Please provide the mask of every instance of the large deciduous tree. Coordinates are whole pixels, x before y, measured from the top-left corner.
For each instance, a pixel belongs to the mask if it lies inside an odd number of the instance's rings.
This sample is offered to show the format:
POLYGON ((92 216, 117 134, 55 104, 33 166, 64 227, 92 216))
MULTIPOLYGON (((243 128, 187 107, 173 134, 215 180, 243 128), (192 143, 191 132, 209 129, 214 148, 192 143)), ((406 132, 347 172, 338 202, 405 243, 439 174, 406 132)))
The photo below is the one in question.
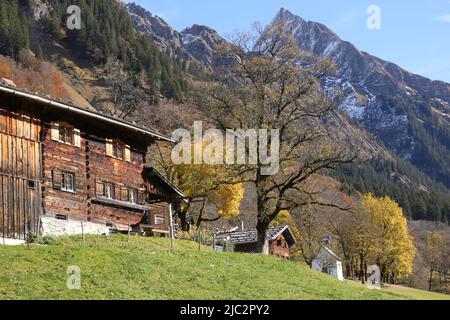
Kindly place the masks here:
POLYGON ((106 67, 107 74, 106 79, 106 83, 108 87, 108 98, 102 99, 96 98, 92 103, 100 110, 120 119, 126 119, 131 117, 136 112, 142 108, 146 102, 147 98, 145 92, 140 85, 135 75, 124 70, 123 66, 117 61, 110 61, 106 67))
MULTIPOLYGON (((260 253, 268 253, 267 229, 280 212, 319 203, 314 193, 310 192, 305 186, 309 178, 323 169, 334 168, 335 164, 350 162, 356 158, 356 152, 350 150, 351 143, 342 139, 336 144, 336 133, 325 124, 335 110, 335 105, 328 100, 320 88, 320 80, 334 70, 330 61, 316 57, 300 50, 294 38, 287 33, 286 25, 276 24, 264 29, 256 26, 253 34, 239 33, 232 39, 233 45, 226 46, 223 53, 230 63, 224 68, 213 73, 209 82, 194 83, 194 103, 214 120, 215 124, 222 130, 230 129, 241 130, 257 129, 279 130, 280 153, 278 173, 271 175, 262 175, 263 170, 268 166, 262 163, 235 166, 236 172, 235 176, 255 185, 257 197, 257 223, 256 227, 258 236, 257 249, 260 253)), ((264 155, 259 147, 253 157, 260 160, 264 155)), ((269 134, 268 145, 272 142, 269 134)))
POLYGON ((171 148, 165 145, 155 145, 152 149, 150 162, 158 168, 162 170, 168 179, 182 191, 186 197, 178 209, 178 216, 180 220, 182 230, 187 232, 188 228, 187 216, 193 213, 192 207, 194 203, 200 203, 200 208, 197 213, 197 218, 195 222, 198 228, 204 222, 212 222, 221 219, 229 219, 240 214, 240 205, 243 198, 245 189, 243 184, 238 182, 231 182, 235 179, 230 179, 231 172, 229 167, 204 164, 174 164, 171 160, 171 148))
POLYGON ((396 278, 401 278, 412 273, 413 262, 416 252, 412 237, 409 235, 407 221, 402 210, 397 203, 388 197, 377 198, 370 194, 363 197, 362 205, 362 209, 367 211, 370 215, 374 224, 380 231, 380 239, 376 254, 377 255, 376 262, 380 268, 382 277, 385 282, 392 281, 396 278))
POLYGON ((424 254, 425 262, 429 270, 430 275, 428 285, 430 292, 432 288, 433 276, 434 272, 438 270, 443 261, 446 254, 447 254, 445 246, 445 240, 443 236, 438 232, 431 231, 427 233, 425 237, 425 247, 424 254))

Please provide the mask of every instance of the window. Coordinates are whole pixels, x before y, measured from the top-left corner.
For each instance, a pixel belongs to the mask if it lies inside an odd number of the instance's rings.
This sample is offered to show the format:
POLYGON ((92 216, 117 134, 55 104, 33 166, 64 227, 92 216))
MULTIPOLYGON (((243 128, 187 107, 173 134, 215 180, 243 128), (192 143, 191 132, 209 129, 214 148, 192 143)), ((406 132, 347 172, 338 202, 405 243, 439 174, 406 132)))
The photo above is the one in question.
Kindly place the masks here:
POLYGON ((145 202, 144 192, 142 191, 138 191, 138 201, 137 203, 141 205, 143 205, 145 202))
POLYGON ((165 223, 165 220, 163 216, 157 215, 155 217, 155 224, 157 225, 161 225, 165 223))
POLYGON ((68 219, 67 215, 63 214, 55 214, 55 219, 60 220, 68 220, 68 219))
POLYGON ((111 183, 106 183, 106 181, 103 185, 103 197, 107 198, 108 199, 114 199, 114 185, 111 183))
POLYGON ((69 125, 60 124, 56 123, 51 124, 51 140, 56 141, 67 144, 73 145, 77 147, 81 147, 81 139, 80 130, 76 129, 69 125))
POLYGON ((129 145, 126 145, 120 141, 116 140, 108 139, 106 139, 106 155, 112 157, 122 160, 124 160, 131 163, 131 149, 129 145))
POLYGON ((56 189, 68 192, 75 192, 75 174, 67 172, 64 172, 56 170, 52 170, 52 185, 54 189, 56 189))
POLYGON ((138 202, 138 191, 135 189, 130 189, 129 195, 129 199, 130 203, 137 204, 138 202))
POLYGON ((125 147, 122 143, 118 142, 114 142, 113 145, 113 157, 120 159, 124 159, 125 147))
POLYGON ((68 127, 59 125, 59 141, 68 144, 73 144, 73 128, 68 127))
POLYGON ((61 175, 61 188, 59 188, 63 191, 73 192, 75 191, 74 182, 74 174, 70 173, 62 172, 61 175))

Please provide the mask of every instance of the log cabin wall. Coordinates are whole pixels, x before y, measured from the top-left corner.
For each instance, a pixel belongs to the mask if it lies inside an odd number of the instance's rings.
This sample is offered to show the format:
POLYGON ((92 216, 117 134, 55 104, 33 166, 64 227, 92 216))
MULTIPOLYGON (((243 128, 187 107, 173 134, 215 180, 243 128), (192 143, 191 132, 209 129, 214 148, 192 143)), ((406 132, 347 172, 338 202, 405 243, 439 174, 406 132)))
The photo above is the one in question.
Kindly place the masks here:
POLYGON ((269 246, 269 250, 270 254, 280 258, 289 259, 290 255, 289 250, 289 245, 284 236, 280 235, 277 239, 270 242, 269 246))
POLYGON ((51 139, 51 125, 45 124, 41 132, 43 167, 43 201, 44 215, 51 217, 66 216, 73 219, 86 219, 87 207, 86 154, 84 148, 85 142, 81 140, 81 146, 56 141, 51 139), (61 186, 61 173, 74 174, 74 191, 65 190, 61 186))
MULTIPOLYGON (((141 207, 147 203, 144 198, 145 192, 145 187, 142 173, 144 166, 145 153, 131 148, 130 162, 107 155, 106 144, 108 138, 101 138, 91 135, 87 132, 81 130, 79 147, 59 141, 53 141, 51 134, 51 125, 46 125, 43 134, 43 159, 45 192, 44 197, 44 211, 46 216, 56 217, 63 215, 70 219, 84 220, 104 224, 112 224, 120 230, 126 230, 129 224, 138 224, 146 213, 141 207), (75 191, 66 191, 54 186, 55 172, 73 174, 75 191), (110 197, 106 197, 104 188, 106 183, 112 186, 110 197), (131 189, 138 198, 131 203, 131 189)), ((58 123, 62 126, 66 124, 58 123)))
MULTIPOLYGON (((106 141, 87 139, 86 144, 87 155, 86 162, 88 164, 87 171, 89 190, 89 200, 103 198, 102 184, 106 183, 110 183, 114 185, 113 196, 114 200, 131 204, 129 191, 133 190, 137 191, 138 198, 134 202, 139 205, 144 205, 148 202, 144 198, 145 190, 144 181, 142 175, 144 165, 145 153, 135 150, 131 147, 131 162, 115 158, 112 156, 106 156, 106 141)), ((131 225, 139 223, 145 214, 144 210, 136 210, 114 207, 110 207, 90 201, 88 213, 89 218, 96 221, 111 222, 120 229, 125 230, 128 228, 128 221, 131 225)))
POLYGON ((22 109, 20 102, 13 99, 1 99, 0 110, 0 223, 0 236, 6 238, 25 239, 29 233, 37 234, 39 230, 39 222, 41 211, 41 163, 39 138, 40 122, 33 114, 22 109))
MULTIPOLYGON (((281 258, 286 259, 290 259, 289 245, 284 236, 280 235, 276 240, 269 240, 269 254, 281 258)), ((254 242, 250 243, 241 243, 235 244, 235 251, 238 252, 253 253, 257 252, 257 244, 254 242)))
POLYGON ((165 203, 167 204, 162 204, 158 206, 156 206, 150 210, 150 224, 153 225, 159 229, 165 230, 169 230, 170 222, 169 204, 165 203))
MULTIPOLYGON (((132 225, 165 216, 163 227, 168 229, 169 217, 168 204, 164 201, 172 194, 162 194, 157 204, 149 196, 151 190, 155 189, 144 175, 145 158, 148 145, 154 143, 155 137, 126 125, 112 124, 104 119, 55 107, 51 104, 1 91, 0 96, 0 238, 26 239, 28 234, 79 234, 81 230, 79 220, 86 221, 85 226, 94 233, 102 233, 109 232, 109 225, 114 225, 121 230, 126 230, 129 222, 132 225), (114 185, 113 195, 106 196, 103 187, 105 183, 114 185), (123 147, 119 153, 113 153, 112 142, 123 147)), ((158 180, 154 185, 165 184, 158 180)), ((174 192, 168 188, 168 193, 174 192)))

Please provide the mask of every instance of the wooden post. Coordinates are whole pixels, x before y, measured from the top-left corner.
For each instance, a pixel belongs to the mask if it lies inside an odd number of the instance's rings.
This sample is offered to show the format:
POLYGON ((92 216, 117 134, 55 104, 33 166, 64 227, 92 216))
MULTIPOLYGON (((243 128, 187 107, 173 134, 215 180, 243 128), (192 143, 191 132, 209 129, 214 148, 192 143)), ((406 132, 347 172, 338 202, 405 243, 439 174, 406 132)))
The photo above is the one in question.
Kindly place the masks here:
POLYGON ((213 250, 216 251, 216 242, 215 233, 213 233, 213 250))
POLYGON ((199 245, 198 250, 201 251, 201 231, 199 227, 198 230, 198 239, 199 245))
POLYGON ((87 243, 86 242, 84 230, 84 225, 82 220, 81 222, 82 237, 83 244, 87 243))
POLYGON ((170 252, 172 252, 174 248, 174 242, 173 240, 175 235, 174 232, 173 219, 172 204, 169 204, 169 225, 170 231, 169 229, 170 245, 170 252))
POLYGON ((130 219, 128 219, 128 242, 132 241, 131 240, 131 236, 130 223, 130 219))

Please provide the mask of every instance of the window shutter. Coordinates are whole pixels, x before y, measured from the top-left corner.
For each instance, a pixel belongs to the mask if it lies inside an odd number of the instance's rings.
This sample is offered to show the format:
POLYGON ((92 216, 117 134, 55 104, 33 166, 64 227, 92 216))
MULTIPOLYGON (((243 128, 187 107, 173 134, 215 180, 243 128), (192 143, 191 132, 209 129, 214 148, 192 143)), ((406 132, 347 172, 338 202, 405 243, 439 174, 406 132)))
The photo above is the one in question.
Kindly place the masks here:
POLYGON ((122 199, 121 198, 121 188, 117 186, 117 188, 114 184, 113 187, 113 199, 118 200, 122 199))
POLYGON ((81 148, 81 141, 80 130, 78 129, 74 129, 74 146, 77 147, 81 148))
POLYGON ((103 197, 104 195, 104 183, 100 181, 96 181, 96 193, 97 197, 103 197))
POLYGON ((51 125, 51 140, 55 141, 59 141, 59 124, 53 123, 51 125))
POLYGON ((55 170, 52 170, 52 187, 55 189, 61 189, 61 173, 55 170))
POLYGON ((109 139, 106 139, 106 154, 107 156, 111 156, 112 158, 113 154, 113 141, 109 139))
POLYGON ((143 205, 145 202, 144 196, 144 192, 140 191, 138 191, 138 199, 137 203, 141 205, 143 205))
POLYGON ((76 182, 77 184, 76 174, 73 174, 72 177, 73 188, 73 192, 76 192, 77 191, 76 182))
POLYGON ((128 145, 126 145, 124 151, 124 158, 126 162, 130 162, 131 164, 131 153, 130 146, 128 145))

